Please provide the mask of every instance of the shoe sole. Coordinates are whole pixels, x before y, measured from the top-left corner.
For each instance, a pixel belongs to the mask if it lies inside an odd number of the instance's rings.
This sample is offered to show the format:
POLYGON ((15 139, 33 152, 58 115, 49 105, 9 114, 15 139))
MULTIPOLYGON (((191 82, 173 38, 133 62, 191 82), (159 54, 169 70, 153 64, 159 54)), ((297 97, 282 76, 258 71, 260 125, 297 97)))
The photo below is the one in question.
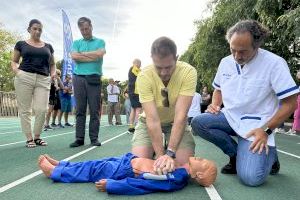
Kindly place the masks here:
POLYGON ((71 146, 68 147, 73 148, 74 148, 82 146, 84 146, 84 144, 80 144, 82 145, 74 146, 69 145, 71 146))

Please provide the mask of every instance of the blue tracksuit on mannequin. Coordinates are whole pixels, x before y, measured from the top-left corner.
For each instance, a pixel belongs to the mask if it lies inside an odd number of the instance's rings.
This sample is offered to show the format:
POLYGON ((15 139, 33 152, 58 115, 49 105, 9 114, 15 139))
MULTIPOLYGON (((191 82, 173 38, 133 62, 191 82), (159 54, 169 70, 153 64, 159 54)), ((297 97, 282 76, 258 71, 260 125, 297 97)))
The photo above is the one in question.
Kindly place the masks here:
POLYGON ((128 152, 126 155, 119 157, 106 158, 99 160, 80 162, 75 162, 73 163, 65 161, 60 161, 58 166, 55 167, 50 177, 53 181, 70 183, 73 182, 95 182, 101 179, 107 179, 106 189, 108 193, 113 194, 132 195, 149 194, 147 193, 174 191, 179 190, 186 186, 188 181, 189 176, 185 168, 179 168, 172 172, 162 178, 164 180, 158 180, 148 179, 147 173, 143 173, 136 177, 135 176, 131 164, 132 159, 136 158, 136 156, 128 152))

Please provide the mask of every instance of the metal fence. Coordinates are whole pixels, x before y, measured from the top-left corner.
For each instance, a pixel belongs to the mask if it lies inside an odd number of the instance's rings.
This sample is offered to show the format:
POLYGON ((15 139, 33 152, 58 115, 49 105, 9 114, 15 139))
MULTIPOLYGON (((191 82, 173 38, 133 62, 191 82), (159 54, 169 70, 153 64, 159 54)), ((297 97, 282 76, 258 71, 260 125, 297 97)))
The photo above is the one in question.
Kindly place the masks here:
POLYGON ((9 116, 18 116, 18 109, 17 105, 16 94, 13 92, 4 92, 0 91, 0 117, 9 116))
MULTIPOLYGON (((15 92, 6 92, 0 91, 0 117, 7 117, 14 116, 18 116, 18 110, 16 96, 15 92)), ((104 103, 102 106, 102 114, 107 114, 107 105, 104 103)), ((121 113, 121 114, 125 114, 124 107, 124 105, 122 104, 120 105, 121 113)), ((89 113, 88 111, 87 113, 89 113)))

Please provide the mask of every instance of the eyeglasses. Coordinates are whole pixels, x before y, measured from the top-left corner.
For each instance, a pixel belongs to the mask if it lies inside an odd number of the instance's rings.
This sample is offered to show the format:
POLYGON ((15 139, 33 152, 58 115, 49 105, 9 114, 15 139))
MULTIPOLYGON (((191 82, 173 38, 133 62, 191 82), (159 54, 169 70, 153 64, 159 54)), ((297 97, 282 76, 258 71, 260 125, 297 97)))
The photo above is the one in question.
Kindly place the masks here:
POLYGON ((164 98, 162 102, 164 107, 169 107, 168 91, 168 88, 164 88, 162 89, 161 90, 161 94, 164 98))

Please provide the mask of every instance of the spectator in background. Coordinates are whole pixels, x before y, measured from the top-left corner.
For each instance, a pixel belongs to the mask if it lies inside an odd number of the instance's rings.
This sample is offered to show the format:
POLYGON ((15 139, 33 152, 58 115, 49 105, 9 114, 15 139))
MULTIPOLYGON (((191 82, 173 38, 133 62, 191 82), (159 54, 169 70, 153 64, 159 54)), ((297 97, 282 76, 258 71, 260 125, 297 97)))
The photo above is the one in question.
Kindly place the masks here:
POLYGON ((120 90, 113 78, 109 78, 109 83, 107 87, 107 91, 108 99, 107 97, 108 104, 107 111, 108 115, 108 119, 109 125, 113 125, 113 121, 112 121, 114 114, 116 119, 115 125, 122 125, 120 115, 120 109, 119 100, 120 90))
POLYGON ((188 117, 188 124, 190 125, 193 118, 201 114, 201 109, 200 104, 201 106, 202 100, 201 95, 198 93, 196 91, 193 97, 192 102, 187 115, 188 117))
POLYGON ((56 76, 59 78, 60 86, 58 90, 56 90, 54 105, 52 115, 52 120, 51 127, 53 128, 57 127, 59 128, 63 128, 65 127, 61 125, 61 120, 62 116, 61 113, 61 109, 60 92, 60 88, 63 88, 63 86, 61 82, 61 72, 58 68, 56 71, 56 76), (57 116, 58 118, 58 124, 55 123, 56 119, 57 116))
POLYGON ((130 119, 129 121, 131 110, 131 104, 128 93, 128 88, 126 88, 123 94, 124 98, 124 108, 126 116, 126 120, 127 126, 130 122, 130 119))
POLYGON ((63 87, 61 81, 60 77, 58 75, 58 71, 60 75, 60 71, 57 68, 56 71, 56 75, 52 77, 51 78, 51 83, 49 96, 49 100, 48 111, 46 115, 45 123, 44 127, 44 131, 51 130, 52 130, 52 128, 49 124, 50 119, 52 112, 53 114, 54 107, 57 103, 57 99, 59 95, 57 91, 58 91, 63 87))
MULTIPOLYGON (((297 132, 300 132, 300 96, 298 93, 297 100, 297 108, 294 113, 294 119, 292 127, 286 134, 293 135, 297 134, 297 132)), ((299 81, 300 79, 300 71, 298 71, 296 75, 296 77, 299 81)))
POLYGON ((26 147, 31 148, 36 147, 36 145, 45 146, 48 144, 40 138, 43 128, 48 105, 51 77, 55 76, 55 64, 53 55, 54 51, 51 45, 41 40, 41 36, 43 27, 41 22, 36 19, 32 19, 29 23, 27 30, 31 37, 25 41, 18 41, 15 46, 11 65, 12 69, 16 76, 15 77, 14 83, 17 99, 18 107, 20 115, 22 132, 26 135, 26 147), (35 115, 35 118, 33 132, 31 128, 31 123, 32 109, 35 115), (21 64, 19 63, 22 57, 21 64))
MULTIPOLYGON (((73 125, 69 123, 68 118, 69 114, 72 110, 72 107, 71 96, 73 92, 72 84, 71 80, 71 76, 70 74, 66 74, 65 79, 63 83, 63 87, 60 91, 61 103, 61 115, 64 115, 65 125, 65 127, 72 127, 73 125)), ((62 126, 61 122, 60 124, 59 122, 58 126, 62 126)))
POLYGON ((135 130, 135 126, 138 120, 138 117, 141 112, 142 108, 141 104, 139 100, 139 96, 137 91, 136 82, 137 77, 140 72, 141 62, 139 59, 134 59, 133 64, 133 65, 130 69, 128 75, 128 91, 129 97, 131 104, 132 109, 131 110, 129 122, 129 127, 128 131, 129 133, 133 133, 135 130))
POLYGON ((204 86, 201 94, 202 101, 201 106, 201 113, 204 113, 211 101, 211 96, 208 92, 207 86, 204 86))
POLYGON ((76 104, 76 140, 70 144, 71 148, 84 145, 86 121, 86 115, 87 105, 89 105, 90 116, 89 125, 89 135, 92 146, 102 146, 98 139, 100 123, 99 119, 100 99, 101 81, 103 58, 106 52, 104 40, 94 37, 92 33, 93 27, 90 19, 86 17, 82 17, 78 19, 78 27, 83 37, 82 39, 76 40, 73 44, 71 56, 75 63, 73 79, 74 93, 76 104))

